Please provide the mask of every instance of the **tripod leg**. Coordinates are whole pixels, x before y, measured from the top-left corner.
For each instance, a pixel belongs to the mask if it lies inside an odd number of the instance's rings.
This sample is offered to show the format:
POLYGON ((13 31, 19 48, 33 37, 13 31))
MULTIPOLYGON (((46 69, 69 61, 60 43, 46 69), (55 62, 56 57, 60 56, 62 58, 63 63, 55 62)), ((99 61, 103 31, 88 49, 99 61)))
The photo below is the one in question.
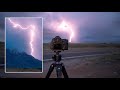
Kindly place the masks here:
POLYGON ((55 63, 51 64, 48 72, 46 76, 46 78, 49 78, 55 66, 54 64, 55 63))
POLYGON ((64 76, 64 78, 68 78, 68 75, 66 71, 65 67, 62 63, 62 72, 64 76))
POLYGON ((57 78, 62 78, 62 68, 61 64, 57 64, 56 67, 57 78))

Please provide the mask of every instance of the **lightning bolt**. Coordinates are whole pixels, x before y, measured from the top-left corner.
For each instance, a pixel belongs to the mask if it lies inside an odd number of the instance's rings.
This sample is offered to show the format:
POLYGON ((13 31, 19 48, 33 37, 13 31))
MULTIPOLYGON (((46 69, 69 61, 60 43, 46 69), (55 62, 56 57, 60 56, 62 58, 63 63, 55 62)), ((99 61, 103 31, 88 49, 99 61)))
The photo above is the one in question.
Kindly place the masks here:
POLYGON ((69 42, 71 42, 74 35, 74 33, 72 29, 70 27, 70 35, 71 33, 69 40, 69 42))
POLYGON ((33 44, 35 32, 35 26, 34 25, 30 25, 26 27, 22 27, 20 24, 13 22, 9 17, 8 19, 13 26, 14 28, 18 28, 17 27, 23 30, 30 30, 30 39, 29 46, 30 44, 31 53, 30 53, 33 57, 34 55, 34 51, 33 44))

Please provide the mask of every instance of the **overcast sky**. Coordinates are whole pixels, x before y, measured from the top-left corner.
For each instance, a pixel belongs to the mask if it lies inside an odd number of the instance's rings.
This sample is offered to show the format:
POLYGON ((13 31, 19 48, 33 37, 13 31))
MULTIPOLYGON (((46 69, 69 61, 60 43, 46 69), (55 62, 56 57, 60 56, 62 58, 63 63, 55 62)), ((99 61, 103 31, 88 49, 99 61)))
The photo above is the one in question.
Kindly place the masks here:
POLYGON ((73 29, 74 35, 73 39, 72 37, 72 42, 80 43, 85 42, 89 42, 94 43, 92 42, 98 43, 96 42, 103 43, 107 42, 114 43, 119 43, 120 41, 120 13, 118 12, 26 12, 1 12, 0 15, 0 41, 4 41, 4 18, 7 17, 27 17, 27 16, 30 17, 32 16, 43 17, 44 21, 44 30, 43 28, 44 34, 44 42, 50 42, 52 38, 58 35, 62 37, 60 38, 64 38, 69 39, 70 35, 70 33, 61 31, 59 32, 54 29, 56 29, 55 27, 63 21, 70 23, 70 27, 73 26, 72 31, 73 29))

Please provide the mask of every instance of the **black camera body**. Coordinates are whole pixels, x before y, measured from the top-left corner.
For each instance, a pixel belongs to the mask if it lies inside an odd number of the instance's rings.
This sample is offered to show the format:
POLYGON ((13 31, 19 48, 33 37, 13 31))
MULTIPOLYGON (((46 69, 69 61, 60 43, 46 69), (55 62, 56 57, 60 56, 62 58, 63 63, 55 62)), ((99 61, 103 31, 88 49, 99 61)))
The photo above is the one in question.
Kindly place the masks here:
POLYGON ((58 36, 56 36, 56 37, 52 39, 50 46, 50 49, 55 51, 68 50, 68 40, 66 39, 62 39, 58 36))

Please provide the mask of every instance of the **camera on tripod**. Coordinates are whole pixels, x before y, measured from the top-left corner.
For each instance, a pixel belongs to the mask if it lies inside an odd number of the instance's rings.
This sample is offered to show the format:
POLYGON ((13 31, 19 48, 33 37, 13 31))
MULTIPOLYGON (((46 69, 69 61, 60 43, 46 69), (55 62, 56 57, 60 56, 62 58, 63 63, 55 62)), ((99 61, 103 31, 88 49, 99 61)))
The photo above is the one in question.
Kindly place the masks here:
POLYGON ((56 36, 56 37, 52 39, 50 46, 50 49, 54 51, 63 51, 61 50, 65 51, 63 50, 68 50, 68 40, 66 39, 62 39, 58 36, 56 36))
POLYGON ((65 68, 64 64, 60 62, 62 58, 63 57, 59 54, 62 50, 65 51, 63 50, 68 50, 68 40, 66 39, 62 39, 58 36, 56 36, 56 37, 52 39, 51 43, 50 48, 51 49, 55 52, 55 54, 52 58, 55 62, 51 64, 48 72, 46 76, 46 78, 49 78, 55 66, 56 68, 57 79, 58 78, 62 78, 62 73, 64 76, 64 78, 68 78, 68 75, 65 68))

